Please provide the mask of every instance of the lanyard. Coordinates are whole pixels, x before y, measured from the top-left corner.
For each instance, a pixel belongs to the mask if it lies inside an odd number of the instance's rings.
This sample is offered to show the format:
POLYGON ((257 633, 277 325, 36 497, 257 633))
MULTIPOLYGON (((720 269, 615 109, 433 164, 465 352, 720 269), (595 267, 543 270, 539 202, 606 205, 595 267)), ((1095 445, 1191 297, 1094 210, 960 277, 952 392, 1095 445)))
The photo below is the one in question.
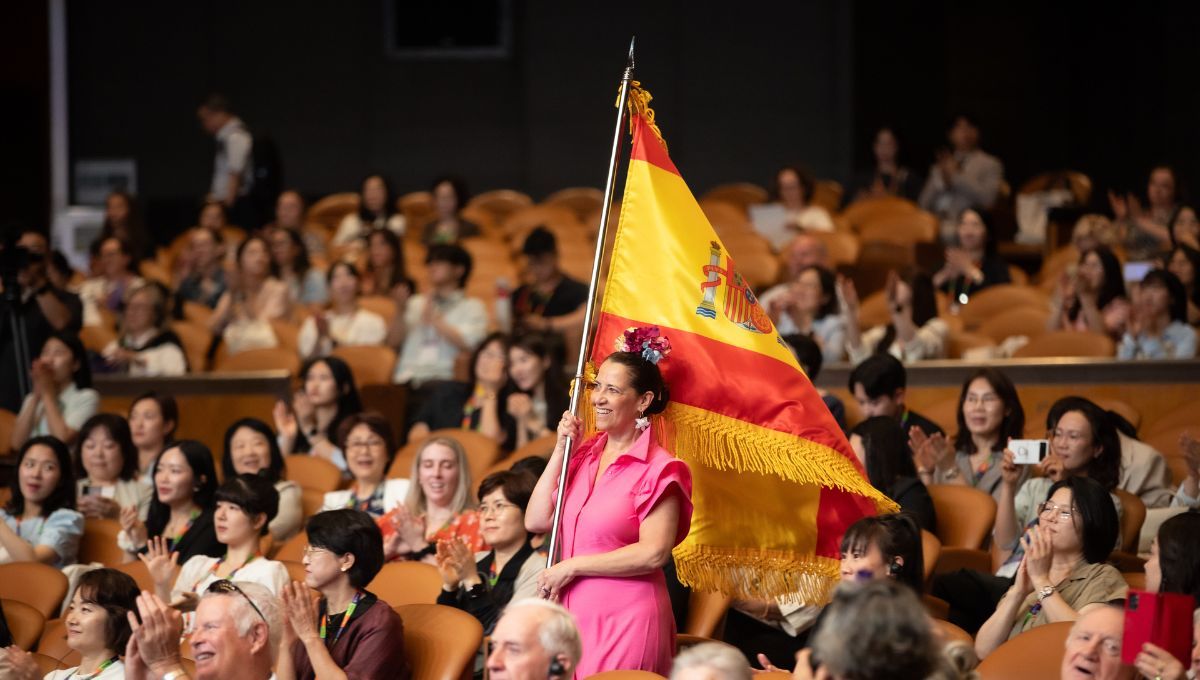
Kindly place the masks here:
POLYGON ((359 510, 367 513, 372 504, 377 498, 381 499, 383 494, 384 487, 384 483, 382 482, 376 486, 371 496, 365 499, 360 499, 357 495, 356 485, 352 486, 350 496, 347 501, 345 507, 359 510))
MULTIPOLYGON (((195 593, 202 582, 210 575, 215 575, 217 571, 223 563, 227 557, 227 554, 217 559, 206 574, 196 581, 191 590, 195 593)), ((237 573, 258 558, 259 554, 254 554, 240 566, 232 571, 225 579, 232 581, 237 573)))
POLYGON ((174 548, 190 529, 195 521, 201 513, 201 509, 196 509, 192 511, 186 524, 180 532, 170 539, 172 548, 174 548))
MULTIPOLYGON (((363 596, 363 591, 357 591, 352 601, 346 610, 338 627, 334 634, 331 646, 336 644, 345 628, 355 612, 357 605, 363 596)), ((328 612, 322 615, 319 632, 319 635, 322 640, 326 640, 327 634, 328 612)))
MULTIPOLYGON (((79 676, 81 680, 91 680, 99 675, 106 669, 115 663, 119 660, 119 656, 115 656, 103 662, 91 675, 83 676, 79 676)), ((74 677, 78 674, 78 666, 71 674, 67 676, 67 679, 74 677)))

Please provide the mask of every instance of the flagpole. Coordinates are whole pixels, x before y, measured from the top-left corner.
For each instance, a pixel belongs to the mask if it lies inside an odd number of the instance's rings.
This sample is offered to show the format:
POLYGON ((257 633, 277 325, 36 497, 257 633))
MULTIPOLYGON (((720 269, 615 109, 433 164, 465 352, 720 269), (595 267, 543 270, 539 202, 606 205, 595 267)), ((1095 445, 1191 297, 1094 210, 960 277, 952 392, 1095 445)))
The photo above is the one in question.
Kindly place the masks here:
MULTIPOLYGON (((623 73, 617 107, 618 112, 614 133, 604 197, 590 279, 573 389, 571 395, 569 409, 573 416, 578 417, 582 395, 585 391, 584 374, 588 355, 589 331, 591 327, 598 290, 599 277, 603 260, 606 236, 615 189, 621 145, 631 83, 635 66, 634 54, 635 36, 630 43, 626 67, 623 73)), ((558 560, 560 545, 559 533, 569 461, 574 443, 571 437, 567 437, 559 475, 558 488, 548 545, 547 568, 553 566, 558 560)))

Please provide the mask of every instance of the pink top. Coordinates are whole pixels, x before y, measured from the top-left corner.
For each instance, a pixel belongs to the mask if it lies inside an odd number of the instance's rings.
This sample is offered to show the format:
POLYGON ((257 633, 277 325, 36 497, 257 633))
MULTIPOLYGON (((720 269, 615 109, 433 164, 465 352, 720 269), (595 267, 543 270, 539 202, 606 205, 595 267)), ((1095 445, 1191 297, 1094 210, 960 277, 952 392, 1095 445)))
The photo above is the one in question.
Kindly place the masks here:
MULTIPOLYGON (((649 428, 640 435, 630 450, 618 456, 597 480, 597 470, 609 435, 602 433, 582 444, 570 459, 561 527, 563 560, 575 556, 605 553, 638 542, 640 525, 662 499, 672 492, 680 499, 680 517, 674 542, 676 546, 688 534, 692 512, 690 472, 687 465, 653 442, 649 428)), ((647 670, 667 677, 670 673, 675 641, 675 626, 662 569, 627 577, 581 577, 568 585, 561 596, 562 603, 576 618, 581 632, 584 652, 574 677, 583 678, 607 670, 647 670)))

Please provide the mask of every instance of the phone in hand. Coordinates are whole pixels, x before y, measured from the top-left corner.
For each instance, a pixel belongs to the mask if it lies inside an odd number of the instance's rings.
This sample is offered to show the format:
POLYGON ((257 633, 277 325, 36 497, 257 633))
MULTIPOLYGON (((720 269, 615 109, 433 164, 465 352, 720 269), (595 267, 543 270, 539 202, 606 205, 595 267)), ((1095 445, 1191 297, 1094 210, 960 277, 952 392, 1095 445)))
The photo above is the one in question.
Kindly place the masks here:
POLYGON ((1127 594, 1125 610, 1125 621, 1121 654, 1123 663, 1132 665, 1143 644, 1149 642, 1169 652, 1186 667, 1190 664, 1192 638, 1193 598, 1187 595, 1175 593, 1159 593, 1131 590, 1127 594))
POLYGON ((1030 465, 1037 464, 1046 458, 1049 450, 1049 441, 1044 439, 1014 439, 1009 442, 1008 449, 1013 452, 1013 463, 1020 465, 1030 465))

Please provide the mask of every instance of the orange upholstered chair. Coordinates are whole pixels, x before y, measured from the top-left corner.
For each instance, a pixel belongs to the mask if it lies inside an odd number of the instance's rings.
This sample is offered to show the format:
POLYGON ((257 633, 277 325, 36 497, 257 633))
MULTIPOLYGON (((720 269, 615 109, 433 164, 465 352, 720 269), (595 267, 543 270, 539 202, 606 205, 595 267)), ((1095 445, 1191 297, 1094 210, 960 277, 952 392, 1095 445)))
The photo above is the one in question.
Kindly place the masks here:
POLYGON ((246 350, 232 355, 219 356, 213 370, 217 373, 247 372, 271 370, 285 370, 294 376, 299 373, 300 361, 296 353, 283 347, 278 348, 246 350))
POLYGON ((491 214, 494 222, 499 225, 510 215, 517 210, 534 205, 531 197, 524 193, 508 189, 498 189, 481 193, 474 196, 469 200, 467 207, 476 208, 491 214))
POLYGON ((405 652, 412 670, 412 677, 424 680, 466 680, 471 677, 475 655, 481 647, 483 636, 482 626, 473 616, 455 608, 433 604, 406 604, 392 607, 400 616, 403 622, 405 652))
POLYGON ((402 561, 386 563, 367 588, 390 606, 412 604, 435 604, 442 585, 442 580, 437 567, 422 562, 402 561))
POLYGON ((768 192, 761 186, 747 182, 737 182, 718 185, 703 195, 701 200, 708 201, 721 201, 740 207, 744 212, 749 205, 764 203, 768 200, 768 192))
POLYGON ((1016 677, 1025 680, 1058 680, 1067 637, 1073 624, 1071 621, 1045 624, 1025 632, 1007 641, 982 660, 977 671, 982 680, 1011 680, 1016 677))
POLYGON ((0 603, 9 629, 11 633, 14 645, 26 651, 33 651, 39 640, 45 626, 46 618, 35 608, 21 601, 8 599, 2 599, 0 603))
POLYGON ((604 192, 600 189, 589 187, 569 187, 555 192, 544 198, 541 204, 545 205, 562 207, 574 213, 579 220, 601 207, 603 203, 604 192))
POLYGON ((989 494, 969 486, 957 485, 929 485, 928 490, 933 501, 938 520, 936 533, 944 548, 960 548, 981 549, 994 523, 997 510, 995 501, 989 494))
POLYGON ((1088 332, 1064 331, 1054 331, 1033 339, 1027 344, 1014 352, 1014 357, 1019 358, 1054 357, 1113 357, 1115 353, 1115 343, 1106 335, 1088 332))
POLYGON ((321 457, 304 454, 295 454, 285 457, 285 477, 302 487, 322 492, 328 492, 337 489, 341 481, 341 472, 333 463, 321 457))
POLYGON ((67 592, 68 584, 67 578, 59 569, 37 562, 15 562, 0 565, 0 599, 9 599, 18 600, 31 606, 47 618, 55 617, 67 592))
POLYGON ((109 566, 114 566, 122 563, 125 557, 125 552, 117 545, 117 535, 121 529, 120 523, 116 520, 110 519, 90 518, 85 520, 85 529, 80 543, 78 559, 80 563, 85 564, 96 562, 109 566))
POLYGON ((345 216, 359 209, 359 195, 354 192, 341 192, 328 195, 315 202, 308 210, 307 219, 320 224, 329 232, 335 232, 345 216))

